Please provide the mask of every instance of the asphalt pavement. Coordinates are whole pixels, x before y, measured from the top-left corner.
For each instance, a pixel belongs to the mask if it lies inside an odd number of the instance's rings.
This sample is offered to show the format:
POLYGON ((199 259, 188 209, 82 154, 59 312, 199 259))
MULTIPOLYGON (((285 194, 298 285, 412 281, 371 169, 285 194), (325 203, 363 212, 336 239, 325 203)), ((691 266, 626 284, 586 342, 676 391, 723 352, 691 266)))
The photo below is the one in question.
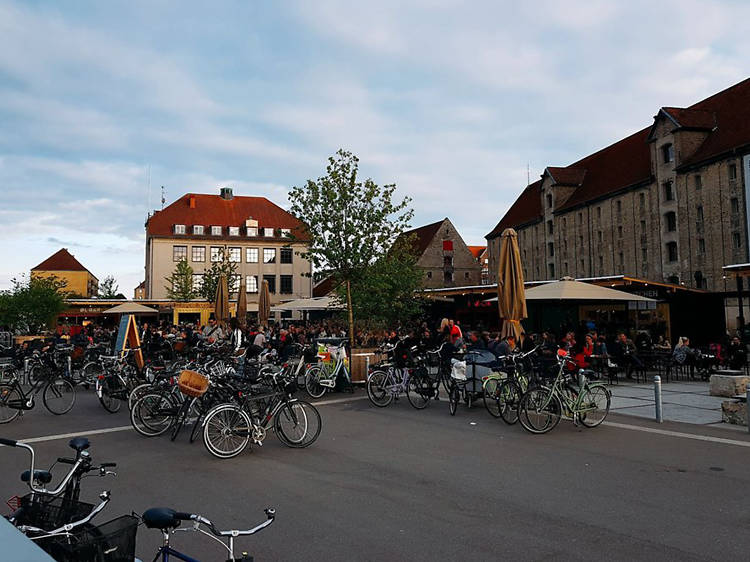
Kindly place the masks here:
MULTIPOLYGON (((598 429, 579 428, 564 420, 550 434, 535 436, 490 417, 480 404, 469 410, 461 404, 455 417, 449 416, 447 400, 433 402, 423 412, 412 409, 405 398, 384 409, 372 407, 359 390, 356 395, 332 394, 319 406, 323 421, 322 435, 312 447, 302 450, 288 449, 270 434, 264 445, 231 460, 214 459, 199 442, 189 445, 187 431, 173 443, 167 437, 145 438, 128 429, 127 413, 107 414, 89 391, 81 393, 73 411, 64 417, 53 416, 40 407, 11 424, 0 426, 0 436, 19 439, 34 438, 40 466, 48 466, 56 457, 70 454, 64 434, 89 431, 95 461, 118 461, 117 478, 88 478, 83 484, 85 499, 94 500, 101 489, 110 489, 114 499, 98 521, 160 505, 203 514, 222 528, 248 528, 264 520, 263 508, 274 505, 278 514, 273 526, 237 543, 259 561, 270 560, 747 560, 750 549, 750 503, 747 493, 750 476, 750 437, 744 434, 679 423, 660 423, 614 414, 598 429)), ((0 447, 0 499, 28 491, 17 477, 29 461, 21 450, 0 447)), ((174 535, 172 546, 202 560, 225 560, 219 546, 207 538, 190 532, 174 535)), ((137 555, 151 561, 161 538, 158 531, 139 528, 137 555)))

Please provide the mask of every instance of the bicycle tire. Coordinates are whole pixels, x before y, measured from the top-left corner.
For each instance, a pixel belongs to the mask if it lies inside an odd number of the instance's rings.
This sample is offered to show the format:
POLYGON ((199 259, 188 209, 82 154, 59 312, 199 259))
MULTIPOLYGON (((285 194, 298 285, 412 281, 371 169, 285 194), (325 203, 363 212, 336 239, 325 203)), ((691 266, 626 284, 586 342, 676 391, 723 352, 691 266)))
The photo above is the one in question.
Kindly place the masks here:
POLYGON ((38 365, 34 365, 28 370, 26 378, 27 384, 31 386, 35 385, 38 381, 42 379, 44 375, 44 369, 42 365, 36 364, 38 365))
POLYGON ((128 409, 131 410, 133 406, 141 397, 157 388, 159 388, 150 383, 144 383, 137 386, 129 393, 128 398, 128 409))
POLYGON ((387 407, 393 400, 393 395, 386 387, 389 380, 388 374, 383 371, 379 370, 371 373, 367 380, 366 389, 368 398, 373 405, 377 407, 387 407))
POLYGON ((274 421, 274 430, 279 440, 287 446, 293 448, 306 448, 316 441, 322 429, 322 422, 319 412, 312 403, 300 400, 293 400, 284 405, 276 415, 274 421))
POLYGON ((58 415, 62 415, 67 413, 73 408, 76 398, 75 386, 67 379, 61 376, 51 379, 45 386, 42 395, 44 407, 53 414, 58 415))
POLYGON ((460 397, 460 392, 457 384, 453 383, 450 390, 449 395, 449 407, 450 415, 455 415, 460 397))
POLYGON ((239 406, 232 404, 224 404, 214 408, 206 415, 203 425, 203 439, 204 445, 208 452, 217 458, 226 459, 234 457, 242 453, 250 442, 252 422, 248 414, 239 406))
POLYGON ((519 385, 514 380, 508 380, 503 382, 499 390, 500 410, 500 416, 506 424, 513 425, 519 420, 519 405, 522 395, 519 385))
POLYGON ((123 391, 123 388, 117 388, 122 386, 116 375, 111 375, 97 381, 97 393, 100 403, 105 410, 110 413, 117 413, 121 408, 122 404, 122 400, 117 397, 116 393, 123 391))
POLYGON ((174 422, 176 409, 174 403, 163 393, 154 392, 145 395, 136 402, 130 412, 130 418, 131 424, 136 431, 140 434, 147 437, 152 437, 160 435, 168 431, 174 422))
POLYGON ((551 390, 546 387, 539 386, 531 389, 524 394, 519 405, 519 420, 523 428, 534 434, 541 434, 549 432, 560 422, 562 406, 558 396, 550 396, 551 390), (543 409, 540 405, 548 403, 543 409))
POLYGON ((10 423, 20 415, 21 411, 20 409, 10 407, 8 404, 12 401, 19 404, 24 400, 20 392, 15 386, 3 384, 0 387, 0 424, 10 423))
POLYGON ((501 412, 499 389, 503 381, 501 379, 493 378, 488 378, 483 385, 483 400, 485 408, 492 417, 497 418, 501 418, 501 412))
POLYGON ((81 372, 81 380, 91 382, 98 380, 99 375, 103 375, 105 371, 103 365, 98 361, 89 361, 82 367, 81 372))
POLYGON ((407 398, 412 407, 419 410, 426 408, 429 404, 431 399, 435 393, 431 385, 429 385, 429 393, 427 389, 428 382, 423 375, 415 375, 410 377, 407 386, 407 398))
POLYGON ((595 409, 580 413, 579 418, 582 424, 588 428, 594 428, 601 424, 607 416, 611 405, 611 395, 608 389, 604 385, 598 384, 593 384, 585 388, 580 402, 582 405, 587 404, 591 407, 596 406, 595 409), (603 400, 604 404, 603 409, 599 403, 603 400))
POLYGON ((319 384, 318 382, 323 371, 320 367, 313 367, 306 372, 305 379, 305 387, 308 394, 313 398, 321 398, 326 392, 326 388, 319 384))

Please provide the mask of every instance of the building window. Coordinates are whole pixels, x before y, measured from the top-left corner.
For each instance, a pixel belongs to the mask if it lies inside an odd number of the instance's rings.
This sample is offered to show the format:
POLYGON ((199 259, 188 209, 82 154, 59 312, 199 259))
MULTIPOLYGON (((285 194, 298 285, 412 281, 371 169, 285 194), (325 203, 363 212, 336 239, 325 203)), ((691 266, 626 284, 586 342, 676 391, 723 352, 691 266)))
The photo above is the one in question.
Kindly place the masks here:
POLYGON ((469 274, 470 276, 469 272, 465 272, 465 279, 469 280, 467 279, 469 279, 469 274))
POLYGON ((222 234, 222 227, 220 226, 211 226, 211 235, 216 236, 221 236, 222 234))
POLYGON ((741 240, 741 236, 739 232, 733 232, 732 235, 732 244, 734 249, 740 249, 742 245, 741 240))
POLYGON ((179 246, 175 245, 173 248, 173 261, 178 262, 183 260, 187 260, 187 246, 179 246))
POLYGON ((597 220, 601 220, 602 213, 601 206, 597 207, 597 220))
POLYGON ((247 275, 246 278, 246 293, 258 293, 258 277, 255 275, 247 275))
POLYGON ((585 263, 584 259, 581 259, 580 262, 581 273, 583 273, 583 271, 585 268, 585 263))
POLYGON ((453 282, 453 272, 451 271, 444 271, 444 283, 448 284, 453 282))
POLYGON ((702 205, 698 205, 696 209, 696 219, 699 223, 703 223, 704 218, 704 214, 702 205))
POLYGON ((223 247, 218 247, 212 246, 210 249, 210 262, 218 262, 222 261, 223 255, 223 247))
POLYGON ((431 279, 432 277, 432 273, 431 271, 427 271, 426 275, 428 279, 431 279))
POLYGON ((549 192, 546 196, 547 206, 548 208, 552 208, 553 204, 552 194, 550 193, 549 192))
POLYGON ((735 214, 739 213, 739 202, 738 198, 734 197, 730 199, 730 205, 731 211, 734 215, 735 214))
POLYGON ((550 263, 549 265, 548 263, 548 279, 555 279, 555 268, 554 263, 550 263))
POLYGON ((567 219, 565 218, 562 219, 562 224, 563 230, 566 230, 567 228, 567 219))
POLYGON ((290 237, 291 235, 291 229, 287 228, 282 228, 281 230, 280 228, 280 233, 281 237, 290 237))
POLYGON ((663 163, 669 163, 674 161, 674 146, 670 143, 662 146, 661 149, 662 155, 662 159, 663 163))
POLYGON ((622 238, 623 236, 623 228, 622 226, 618 226, 617 233, 618 231, 618 238, 622 238))
POLYGON ((703 238, 699 238, 698 241, 698 252, 701 256, 705 254, 705 239, 703 238))
POLYGON ((619 263, 620 273, 624 273, 624 254, 623 252, 619 252, 618 256, 619 260, 619 263))
POLYGON ((453 251, 453 241, 451 240, 443 240, 442 244, 443 248, 443 251, 453 251))
POLYGON ((674 201, 674 194, 673 185, 672 181, 667 181, 663 183, 664 201, 674 201))
POLYGON ((280 275, 280 294, 293 294, 293 275, 280 275))
POLYGON ((242 261, 241 257, 242 251, 241 253, 241 248, 237 247, 230 247, 228 250, 229 262, 240 263, 242 261))
POLYGON ((602 274, 603 272, 604 267, 603 260, 603 256, 601 255, 598 256, 599 266, 599 273, 602 274))
POLYGON ((193 291, 200 291, 201 288, 203 283, 203 274, 193 274, 192 277, 192 285, 193 291))
POLYGON ((639 193, 639 206, 641 211, 645 211, 645 204, 646 200, 645 193, 639 193))
POLYGON ((702 179, 701 175, 695 175, 694 178, 694 184, 695 190, 701 190, 702 188, 702 179))
POLYGON ((597 236, 598 244, 602 244, 603 242, 603 232, 601 231, 597 231, 597 236))
POLYGON ((239 292, 240 287, 241 275, 239 274, 234 274, 229 276, 228 281, 228 289, 230 293, 235 293, 239 292))
POLYGON ((648 251, 645 247, 641 249, 642 259, 643 262, 646 263, 648 262, 648 251))
POLYGON ((247 236, 250 237, 257 237, 258 235, 258 228, 256 227, 247 227, 247 236))
POLYGON ((548 235, 552 235, 554 231, 553 221, 552 220, 548 220, 550 221, 547 221, 547 231, 548 235))
POLYGON ((228 228, 228 232, 229 236, 239 236, 240 232, 239 231, 239 227, 235 226, 231 226, 229 227, 228 228))
POLYGON ((583 222, 583 216, 582 212, 579 212, 578 215, 578 220, 579 224, 582 224, 583 222))
POLYGON ((282 247, 280 250, 280 264, 293 264, 293 251, 291 247, 282 247))
POLYGON ((669 262, 674 262, 678 261, 678 251, 676 242, 668 242, 666 245, 667 257, 669 262))
POLYGON ((667 232, 676 232, 676 213, 672 212, 665 213, 665 218, 666 228, 667 232))
POLYGON ((259 248, 246 248, 246 263, 258 263, 259 253, 259 248))
POLYGON ((584 238, 582 234, 580 237, 579 235, 579 242, 581 247, 583 247, 584 243, 584 238))
POLYGON ((193 225, 193 235, 204 235, 204 226, 202 225, 193 225))
POLYGON ((548 245, 548 256, 550 257, 554 257, 554 244, 551 242, 549 242, 548 245))
POLYGON ((276 248, 264 248, 263 252, 264 256, 264 264, 275 263, 276 261, 276 248))
POLYGON ((274 235, 274 229, 272 228, 263 228, 263 236, 266 237, 273 237, 274 235))
POLYGON ((736 180, 737 178, 737 168, 736 164, 729 164, 728 169, 729 180, 736 180))
POLYGON ((192 246, 192 262, 205 262, 205 246, 192 246))
POLYGON ((445 255, 443 259, 444 259, 444 263, 443 265, 445 268, 449 268, 453 267, 453 256, 449 255, 445 255))
POLYGON ((276 276, 274 275, 263 275, 263 281, 267 282, 268 284, 269 293, 274 294, 276 293, 276 276))
POLYGON ((186 231, 185 226, 184 224, 175 224, 174 227, 174 234, 180 234, 184 235, 186 231))

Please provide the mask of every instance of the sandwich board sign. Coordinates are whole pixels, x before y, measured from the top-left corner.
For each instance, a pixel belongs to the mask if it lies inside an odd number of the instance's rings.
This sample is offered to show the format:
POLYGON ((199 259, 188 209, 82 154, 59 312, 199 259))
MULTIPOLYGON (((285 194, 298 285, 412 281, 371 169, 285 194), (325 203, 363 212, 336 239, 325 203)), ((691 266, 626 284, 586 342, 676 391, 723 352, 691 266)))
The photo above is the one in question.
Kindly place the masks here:
POLYGON ((142 351, 140 348, 140 341, 137 327, 134 315, 130 314, 123 314, 121 318, 115 345, 115 353, 123 354, 130 349, 135 349, 135 358, 138 368, 142 370, 144 366, 144 361, 142 351))

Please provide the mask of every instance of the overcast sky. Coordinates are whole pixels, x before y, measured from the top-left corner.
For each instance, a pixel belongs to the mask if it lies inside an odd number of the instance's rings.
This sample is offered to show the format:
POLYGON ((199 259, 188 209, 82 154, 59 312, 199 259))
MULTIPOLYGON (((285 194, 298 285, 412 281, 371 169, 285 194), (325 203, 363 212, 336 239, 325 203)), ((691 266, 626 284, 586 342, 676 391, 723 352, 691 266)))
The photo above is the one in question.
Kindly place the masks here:
POLYGON ((168 204, 186 192, 218 193, 219 186, 232 186, 238 195, 263 195, 284 206, 288 188, 323 174, 327 157, 343 146, 361 157, 361 173, 380 183, 397 183, 399 194, 413 197, 414 227, 449 216, 469 244, 480 244, 526 184, 527 165, 533 182, 547 165, 566 165, 649 124, 660 106, 687 106, 750 76, 750 2, 653 1, 417 2, 392 1, 364 2, 317 0, 313 2, 9 2, 0 0, 0 222, 3 226, 0 288, 64 246, 98 277, 114 274, 127 297, 144 276, 144 221, 149 208, 158 208, 162 184, 168 204))

